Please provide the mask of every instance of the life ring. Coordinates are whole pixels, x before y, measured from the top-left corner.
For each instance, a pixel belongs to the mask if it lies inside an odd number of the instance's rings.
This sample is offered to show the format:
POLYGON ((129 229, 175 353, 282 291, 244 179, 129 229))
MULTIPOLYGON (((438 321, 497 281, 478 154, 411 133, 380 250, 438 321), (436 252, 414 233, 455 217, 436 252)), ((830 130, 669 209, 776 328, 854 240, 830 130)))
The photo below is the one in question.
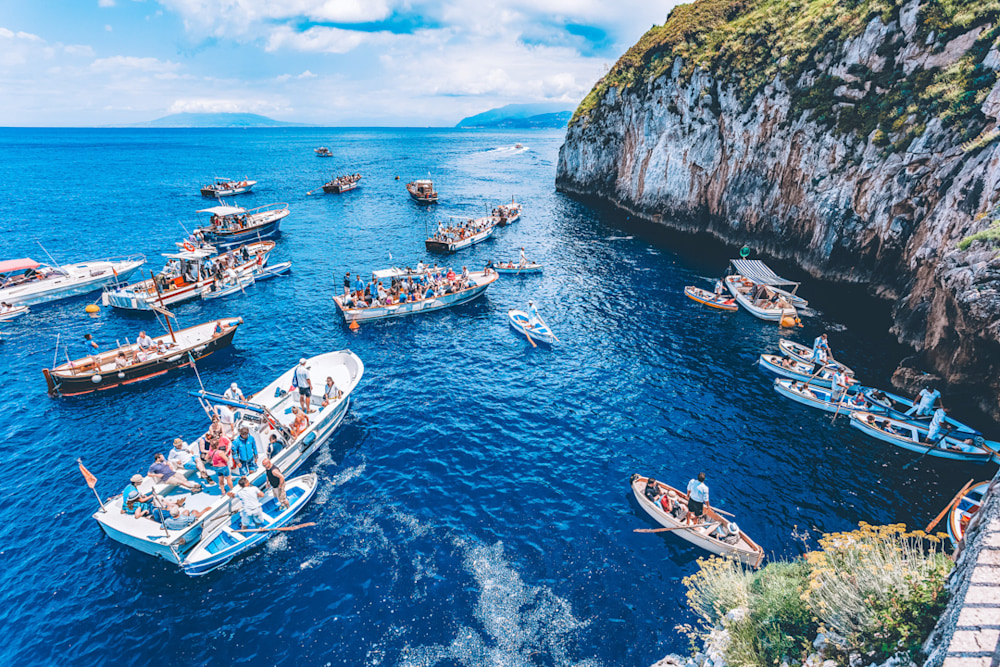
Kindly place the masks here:
POLYGON ((192 244, 188 242, 184 242, 183 245, 184 250, 191 252, 195 250, 195 246, 192 244))

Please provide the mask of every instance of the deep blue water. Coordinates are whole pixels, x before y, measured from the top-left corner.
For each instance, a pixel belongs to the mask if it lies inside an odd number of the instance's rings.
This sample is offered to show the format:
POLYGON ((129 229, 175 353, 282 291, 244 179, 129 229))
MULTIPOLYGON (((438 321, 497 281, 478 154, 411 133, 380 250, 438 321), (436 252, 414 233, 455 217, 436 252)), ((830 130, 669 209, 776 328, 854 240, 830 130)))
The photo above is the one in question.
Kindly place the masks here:
MULTIPOLYGON (((7 664, 183 664, 480 665, 645 665, 688 645, 673 626, 688 621, 680 579, 696 570, 698 551, 670 535, 635 534, 632 529, 652 526, 630 497, 628 475, 638 471, 682 487, 698 470, 706 470, 714 504, 736 513, 742 526, 773 556, 794 556, 819 531, 849 529, 859 521, 924 524, 965 480, 991 471, 926 459, 906 472, 902 466, 914 458, 776 395, 752 363, 761 351, 774 348, 781 332, 745 314, 714 313, 683 297, 682 287, 721 273, 731 251, 707 240, 660 233, 554 192, 559 132, 280 129, 275 130, 0 130, 0 211, 4 258, 44 256, 36 241, 62 262, 143 251, 154 269, 205 204, 196 188, 216 176, 256 178, 260 183, 242 206, 285 201, 292 206, 272 261, 293 260, 293 275, 254 286, 245 297, 178 306, 182 326, 229 314, 246 319, 231 349, 199 364, 207 388, 221 391, 234 379, 246 390, 260 388, 302 356, 350 347, 367 365, 345 424, 306 468, 321 475, 322 489, 300 518, 317 526, 274 538, 265 547, 199 580, 105 538, 90 515, 98 506, 74 463, 82 456, 104 497, 115 494, 178 434, 191 439, 205 427, 204 415, 187 392, 199 386, 190 370, 113 393, 63 400, 47 398, 41 367, 51 365, 57 333, 79 357, 85 332, 106 344, 158 326, 155 320, 105 310, 95 319, 83 313, 89 298, 33 307, 31 315, 6 325, 0 349, 3 467, 0 513, 0 662, 7 664), (502 277, 479 301, 440 313, 346 328, 330 300, 344 273, 418 262, 427 230, 446 215, 472 215, 514 195, 525 204, 524 219, 449 261, 455 266, 515 257, 520 246, 546 266, 543 276, 502 277), (506 325, 506 311, 534 299, 562 342, 553 349, 533 349, 506 325), (419 208, 406 197, 404 182, 430 174, 442 195, 438 207, 419 208), (363 187, 344 195, 304 195, 332 174, 362 171, 363 187), (317 145, 333 147, 333 160, 313 157, 317 145)), ((868 382, 884 386, 902 351, 885 335, 884 314, 866 300, 846 302, 831 288, 806 280, 800 290, 821 311, 796 336, 805 341, 830 327, 834 350, 868 382)))

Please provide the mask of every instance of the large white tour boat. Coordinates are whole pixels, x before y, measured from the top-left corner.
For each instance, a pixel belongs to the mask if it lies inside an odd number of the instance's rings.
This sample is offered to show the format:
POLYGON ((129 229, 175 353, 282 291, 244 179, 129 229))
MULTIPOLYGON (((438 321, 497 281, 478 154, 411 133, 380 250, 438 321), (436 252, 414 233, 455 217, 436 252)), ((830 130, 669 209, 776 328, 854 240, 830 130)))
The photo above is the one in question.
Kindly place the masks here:
POLYGON ((30 305, 82 295, 99 289, 109 283, 126 280, 145 262, 145 255, 133 255, 125 257, 96 260, 82 263, 53 266, 45 265, 28 258, 0 261, 0 302, 16 305, 30 305))

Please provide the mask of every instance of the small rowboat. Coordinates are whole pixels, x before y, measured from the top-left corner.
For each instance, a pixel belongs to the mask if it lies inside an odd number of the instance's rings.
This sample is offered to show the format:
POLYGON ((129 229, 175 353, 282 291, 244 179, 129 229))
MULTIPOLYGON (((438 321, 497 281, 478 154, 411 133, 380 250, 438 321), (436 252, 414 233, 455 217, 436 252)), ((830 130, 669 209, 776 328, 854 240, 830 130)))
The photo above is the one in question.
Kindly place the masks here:
POLYGON ((201 293, 201 299, 216 299, 231 295, 238 292, 242 292, 247 287, 254 284, 255 278, 252 276, 239 278, 233 283, 222 287, 213 291, 206 290, 201 293))
POLYGON ((291 271, 292 263, 291 261, 287 261, 276 264, 268 265, 261 268, 261 270, 253 275, 254 280, 258 282, 289 273, 291 271))
MULTIPOLYGON (((250 532, 241 530, 240 513, 235 513, 213 532, 206 535, 181 564, 186 574, 193 576, 203 575, 225 564, 237 556, 264 542, 273 534, 273 530, 250 532)), ((297 513, 301 511, 314 495, 318 485, 317 475, 311 473, 287 480, 285 489, 290 508, 282 510, 276 498, 272 496, 262 503, 262 510, 265 520, 265 529, 275 529, 288 525, 297 513)), ((263 482, 264 476, 257 480, 263 482)))
POLYGON ((557 341, 550 328, 538 317, 531 317, 526 313, 519 310, 513 309, 508 311, 509 322, 511 327, 535 341, 551 345, 557 341))
POLYGON ((835 369, 829 368, 822 369, 818 375, 814 375, 817 369, 815 364, 802 362, 777 355, 767 354, 761 354, 758 360, 758 367, 762 370, 781 377, 810 383, 816 386, 829 389, 832 385, 835 369))
POLYGON ((728 298, 694 286, 685 286, 684 291, 685 295, 697 302, 718 310, 733 312, 738 310, 738 306, 735 302, 735 299, 731 297, 728 298))
POLYGON ((321 147, 314 149, 314 151, 317 157, 333 157, 333 153, 329 148, 325 147, 321 147))
POLYGON ((947 530, 949 537, 956 549, 964 537, 968 525, 980 508, 991 481, 985 481, 971 487, 951 510, 948 515, 947 530))
POLYGON ((490 267, 499 274, 517 274, 538 273, 542 273, 542 265, 534 262, 521 266, 515 262, 501 262, 490 267))
MULTIPOLYGON (((779 350, 781 354, 801 362, 808 363, 813 363, 814 359, 812 358, 813 350, 811 347, 783 338, 779 340, 779 350)), ((830 367, 838 368, 847 375, 854 376, 855 374, 853 370, 845 365, 830 358, 826 365, 830 367)))
POLYGON ((850 415, 851 426, 873 437, 917 453, 952 460, 982 463, 991 461, 996 453, 981 440, 982 447, 968 439, 960 439, 949 435, 942 438, 934 444, 927 442, 928 427, 887 417, 881 417, 865 412, 856 412, 850 415))
POLYGON ((21 306, 14 306, 5 312, 0 313, 0 321, 9 321, 14 319, 17 317, 27 314, 29 310, 27 306, 19 305, 21 306))
POLYGON ((631 487, 640 506, 661 526, 674 529, 672 534, 716 555, 732 557, 751 567, 759 567, 764 557, 764 550, 740 530, 738 536, 731 535, 725 539, 716 536, 716 531, 720 526, 728 525, 729 521, 709 507, 705 509, 704 516, 707 522, 689 526, 684 522, 688 497, 686 493, 661 482, 655 482, 663 495, 672 491, 678 498, 677 503, 684 512, 678 517, 666 511, 660 503, 649 499, 644 493, 648 478, 633 473, 631 480, 631 487))

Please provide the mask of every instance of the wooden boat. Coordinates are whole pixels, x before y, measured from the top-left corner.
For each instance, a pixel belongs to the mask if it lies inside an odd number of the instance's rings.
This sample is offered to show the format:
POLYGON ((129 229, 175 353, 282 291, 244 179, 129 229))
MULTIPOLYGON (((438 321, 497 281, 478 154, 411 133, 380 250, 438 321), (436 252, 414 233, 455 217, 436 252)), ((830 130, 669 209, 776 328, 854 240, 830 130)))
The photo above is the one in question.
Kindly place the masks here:
POLYGON ((835 370, 826 367, 815 376, 817 369, 815 364, 802 362, 778 355, 766 354, 761 354, 758 360, 758 367, 762 370, 777 376, 810 383, 818 387, 831 389, 835 370))
POLYGON ((220 286, 214 281, 208 285, 206 289, 202 291, 201 298, 207 300, 220 298, 238 293, 244 293, 246 287, 253 285, 256 277, 252 274, 245 278, 237 276, 233 282, 229 283, 224 283, 220 286))
POLYGON ((89 261, 84 263, 55 266, 44 265, 28 258, 0 261, 0 303, 27 306, 87 294, 112 283, 126 280, 145 263, 145 255, 134 255, 125 257, 89 261))
POLYGON ((718 310, 729 311, 733 312, 738 310, 738 306, 735 302, 734 298, 718 295, 712 292, 693 286, 685 286, 684 291, 685 295, 697 302, 718 310))
POLYGON ((851 426, 873 437, 914 452, 951 460, 985 463, 993 459, 995 452, 984 441, 979 444, 947 435, 934 444, 926 442, 928 427, 887 417, 882 417, 866 412, 855 412, 850 415, 851 426))
POLYGON ((512 197, 511 203, 498 206, 491 213, 490 217, 494 220, 496 225, 500 227, 504 227, 519 220, 521 216, 523 208, 521 204, 515 202, 512 197))
POLYGON ((12 306, 4 311, 0 311, 0 322, 9 321, 26 314, 30 311, 27 306, 20 305, 18 306, 12 306))
POLYGON ((508 311, 509 324, 512 328, 531 339, 535 341, 551 345, 555 343, 556 339, 553 333, 546 323, 537 316, 533 317, 521 310, 512 309, 508 311))
MULTIPOLYGON (((779 340, 779 350, 781 354, 804 363, 813 363, 813 348, 784 338, 779 340)), ((847 375, 854 376, 855 374, 853 370, 847 366, 833 359, 827 361, 826 365, 832 367, 839 369, 847 375)))
POLYGON ((231 515, 230 519, 217 527, 214 532, 206 535, 188 555, 181 564, 186 574, 193 576, 204 575, 227 563, 237 556, 261 544, 274 535, 273 529, 287 526, 314 496, 318 486, 318 477, 314 472, 291 479, 286 479, 285 492, 290 507, 283 510, 274 495, 268 491, 268 497, 262 501, 262 513, 264 517, 264 532, 246 532, 241 529, 241 518, 238 512, 231 515))
POLYGON ((757 285, 739 275, 731 275, 724 278, 724 283, 737 302, 753 315, 763 320, 780 322, 784 318, 797 318, 797 312, 788 299, 769 286, 765 285, 757 285))
MULTIPOLYGON (((463 236, 456 237, 453 233, 439 232, 425 241, 425 246, 428 251, 439 252, 454 252, 482 242, 491 237, 496 229, 496 225, 489 222, 484 222, 487 226, 480 231, 463 236)), ((486 218, 468 222, 476 228, 481 223, 488 220, 486 218)))
POLYGON ((541 264, 532 262, 522 266, 517 262, 501 262, 492 264, 488 267, 500 274, 509 274, 520 275, 532 273, 541 273, 543 268, 541 264))
POLYGON ((216 198, 236 195, 250 193, 253 187, 258 182, 251 180, 237 180, 221 178, 217 177, 216 182, 212 184, 202 187, 200 191, 203 196, 216 198))
POLYGON ((277 264, 261 266, 253 275, 254 279, 258 282, 279 276, 288 274, 291 270, 292 264, 291 260, 277 264))
MULTIPOLYGON (((364 373, 364 364, 354 353, 345 350, 318 355, 308 359, 306 365, 314 383, 322 384, 326 377, 332 377, 342 395, 324 407, 319 392, 313 394, 308 426, 296 433, 292 431, 294 417, 290 408, 299 404, 298 391, 288 391, 297 366, 290 368, 244 402, 231 401, 222 395, 199 391, 191 392, 200 402, 199 413, 219 405, 236 408, 236 431, 246 425, 257 442, 259 452, 267 452, 270 435, 275 434, 282 446, 279 452, 270 452, 269 457, 288 479, 328 440, 342 422, 350 404, 350 397, 364 373)), ((123 501, 120 495, 104 503, 104 509, 96 511, 92 516, 110 538, 132 548, 180 565, 200 541, 231 521, 229 496, 221 496, 218 486, 205 487, 195 494, 172 484, 154 483, 147 476, 138 487, 146 495, 153 489, 160 498, 186 498, 185 510, 208 511, 182 530, 168 530, 151 518, 135 518, 133 514, 123 512, 123 501)), ((256 467, 247 477, 253 486, 262 487, 266 479, 264 467, 256 467)), ((186 475, 193 479, 196 471, 186 471, 186 475)))
POLYGON ((127 385, 160 376, 191 365, 191 361, 203 358, 230 345, 238 328, 244 321, 240 318, 227 318, 207 322, 154 338, 155 345, 161 343, 168 348, 161 354, 155 350, 149 352, 141 351, 136 343, 128 344, 109 351, 66 362, 51 369, 43 369, 50 396, 76 396, 127 385), (125 365, 120 367, 117 362, 119 352, 123 353, 125 365))
MULTIPOLYGON (((341 294, 332 298, 347 322, 362 322, 435 311, 468 302, 482 295, 489 286, 500 277, 494 272, 470 272, 470 286, 455 292, 430 298, 384 306, 361 307, 344 307, 344 298, 341 294)), ((426 274, 394 268, 374 272, 374 276, 379 280, 410 277, 422 280, 426 274)))
POLYGON ((419 204, 430 204, 438 202, 438 194, 434 189, 432 180, 417 180, 406 184, 406 188, 412 198, 419 204))
POLYGON ((968 525, 980 508, 991 482, 987 480, 970 487, 954 506, 948 514, 947 531, 952 544, 957 548, 964 537, 968 525))
POLYGON ((266 239, 280 235, 280 223, 290 212, 287 203, 275 203, 251 209, 222 204, 197 211, 201 213, 207 213, 211 215, 209 224, 196 230, 207 242, 220 249, 224 250, 255 241, 266 239))
POLYGON ((354 174, 335 178, 321 187, 325 193, 338 194, 352 190, 359 186, 362 178, 361 174, 354 174))
POLYGON ((314 151, 317 157, 333 157, 333 153, 329 148, 325 147, 321 147, 314 149, 314 151))
MULTIPOLYGON (((197 298, 216 280, 208 269, 209 262, 218 263, 220 256, 216 249, 210 246, 198 248, 191 246, 175 253, 164 253, 168 264, 152 279, 147 279, 134 284, 108 286, 102 296, 103 305, 121 309, 150 311, 156 306, 164 308, 197 298)), ((268 256, 275 246, 273 240, 246 244, 243 248, 230 252, 237 262, 234 269, 244 280, 266 265, 268 256), (244 248, 248 259, 242 260, 244 248)))
MULTIPOLYGON (((747 565, 755 568, 760 566, 764 557, 763 549, 740 530, 737 538, 728 542, 716 536, 715 531, 720 525, 729 525, 729 520, 716 513, 711 507, 706 508, 704 515, 707 521, 688 527, 684 521, 684 515, 678 518, 664 510, 660 504, 647 498, 644 492, 648 479, 637 474, 633 474, 630 481, 632 490, 640 506, 660 525, 667 528, 675 528, 669 533, 713 554, 735 558, 747 565)), ((671 491, 677 496, 682 507, 686 507, 688 498, 687 494, 666 484, 656 481, 663 495, 671 491)))

